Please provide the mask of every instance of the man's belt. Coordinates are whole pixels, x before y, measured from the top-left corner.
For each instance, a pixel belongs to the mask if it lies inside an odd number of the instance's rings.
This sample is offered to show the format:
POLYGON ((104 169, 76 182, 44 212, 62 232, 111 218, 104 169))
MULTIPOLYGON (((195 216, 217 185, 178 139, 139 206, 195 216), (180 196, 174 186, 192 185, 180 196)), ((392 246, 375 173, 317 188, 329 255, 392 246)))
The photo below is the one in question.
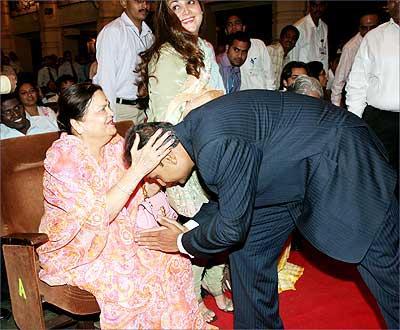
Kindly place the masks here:
POLYGON ((134 106, 138 104, 138 101, 136 100, 132 100, 124 99, 117 97, 116 99, 116 103, 126 105, 132 105, 134 106))

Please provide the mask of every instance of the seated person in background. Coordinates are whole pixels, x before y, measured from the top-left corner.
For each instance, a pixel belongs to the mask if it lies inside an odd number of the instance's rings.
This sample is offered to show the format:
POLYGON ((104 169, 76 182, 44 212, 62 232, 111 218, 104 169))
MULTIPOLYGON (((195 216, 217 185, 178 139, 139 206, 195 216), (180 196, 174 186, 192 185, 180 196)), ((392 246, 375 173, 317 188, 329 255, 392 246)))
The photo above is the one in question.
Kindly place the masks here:
POLYGON ((284 91, 286 90, 288 86, 290 86, 299 75, 306 75, 308 74, 307 70, 306 65, 304 62, 292 61, 285 65, 282 71, 281 77, 280 80, 280 86, 279 90, 283 90, 284 91))
POLYGON ((73 76, 69 75, 63 75, 59 77, 56 82, 57 86, 58 93, 59 95, 64 92, 67 88, 77 83, 73 76))
POLYGON ((190 260, 178 254, 168 254, 139 247, 133 238, 137 231, 154 226, 158 217, 168 214, 174 218, 177 214, 169 207, 165 194, 160 192, 146 199, 142 184, 143 177, 152 171, 169 152, 175 140, 170 134, 161 135, 161 130, 139 152, 136 138, 126 165, 123 160, 124 140, 117 133, 108 101, 100 86, 88 83, 71 85, 60 97, 58 121, 63 133, 47 152, 44 179, 44 214, 38 231, 48 234, 49 241, 37 249, 41 268, 39 275, 41 279, 50 285, 70 284, 88 291, 94 295, 101 309, 100 320, 101 329, 202 329, 209 327, 200 314, 193 288, 190 260))
POLYGON ((318 61, 312 61, 308 63, 307 62, 307 67, 308 75, 317 79, 320 83, 324 91, 324 96, 325 100, 330 98, 325 97, 328 78, 327 77, 326 71, 324 70, 323 63, 318 61))
POLYGON ((293 84, 290 85, 287 90, 288 91, 294 92, 298 94, 306 95, 317 98, 323 99, 324 93, 322 87, 319 82, 316 78, 303 75, 299 75, 296 79, 293 84))
POLYGON ((20 102, 15 94, 8 94, 1 97, 1 113, 0 136, 1 139, 13 138, 21 136, 45 133, 58 131, 58 126, 49 118, 45 116, 30 116, 29 113, 24 110, 24 106, 20 102))
POLYGON ((31 82, 23 82, 18 85, 16 91, 19 99, 22 104, 25 111, 31 116, 44 116, 49 118, 53 122, 56 127, 57 125, 57 120, 55 112, 51 108, 44 106, 38 106, 38 90, 36 86, 31 82))
POLYGON ((247 33, 240 31, 235 33, 228 36, 228 47, 227 52, 222 54, 220 60, 219 64, 221 76, 227 93, 230 93, 239 91, 241 86, 241 77, 240 68, 245 62, 247 58, 248 51, 251 45, 250 38, 247 33))

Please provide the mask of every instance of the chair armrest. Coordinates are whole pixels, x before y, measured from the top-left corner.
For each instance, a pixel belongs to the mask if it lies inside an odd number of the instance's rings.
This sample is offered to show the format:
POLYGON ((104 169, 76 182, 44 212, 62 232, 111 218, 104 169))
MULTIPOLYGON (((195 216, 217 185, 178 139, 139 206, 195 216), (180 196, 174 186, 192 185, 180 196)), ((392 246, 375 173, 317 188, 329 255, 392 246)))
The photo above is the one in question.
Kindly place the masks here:
POLYGON ((41 233, 13 233, 1 237, 1 244, 12 245, 20 245, 37 247, 47 242, 48 238, 47 234, 41 233))

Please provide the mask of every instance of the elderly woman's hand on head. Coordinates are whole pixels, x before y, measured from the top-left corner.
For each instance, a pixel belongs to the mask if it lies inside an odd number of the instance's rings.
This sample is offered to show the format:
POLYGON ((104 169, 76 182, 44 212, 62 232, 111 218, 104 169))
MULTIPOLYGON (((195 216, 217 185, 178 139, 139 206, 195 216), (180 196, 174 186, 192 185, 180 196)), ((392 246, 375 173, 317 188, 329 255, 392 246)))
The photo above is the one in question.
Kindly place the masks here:
POLYGON ((130 152, 131 154, 132 164, 135 171, 139 171, 145 176, 158 166, 162 159, 167 156, 171 149, 171 145, 176 141, 172 138, 170 138, 171 132, 166 132, 161 136, 163 130, 159 129, 153 135, 149 140, 145 146, 139 150, 138 147, 140 140, 140 138, 138 134, 135 135, 135 139, 130 152), (167 141, 168 137, 170 139, 167 141))

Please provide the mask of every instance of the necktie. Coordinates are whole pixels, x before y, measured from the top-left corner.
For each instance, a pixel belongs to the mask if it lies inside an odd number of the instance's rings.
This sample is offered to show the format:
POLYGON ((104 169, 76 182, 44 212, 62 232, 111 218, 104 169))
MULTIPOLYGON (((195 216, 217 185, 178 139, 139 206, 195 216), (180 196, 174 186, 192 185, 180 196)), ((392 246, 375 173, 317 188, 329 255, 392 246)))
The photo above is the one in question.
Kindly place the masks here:
POLYGON ((69 62, 70 64, 72 73, 74 78, 77 83, 78 81, 78 77, 76 71, 72 62, 73 61, 69 62))
POLYGON ((55 81, 54 77, 51 71, 50 67, 47 67, 49 77, 49 81, 55 81))

